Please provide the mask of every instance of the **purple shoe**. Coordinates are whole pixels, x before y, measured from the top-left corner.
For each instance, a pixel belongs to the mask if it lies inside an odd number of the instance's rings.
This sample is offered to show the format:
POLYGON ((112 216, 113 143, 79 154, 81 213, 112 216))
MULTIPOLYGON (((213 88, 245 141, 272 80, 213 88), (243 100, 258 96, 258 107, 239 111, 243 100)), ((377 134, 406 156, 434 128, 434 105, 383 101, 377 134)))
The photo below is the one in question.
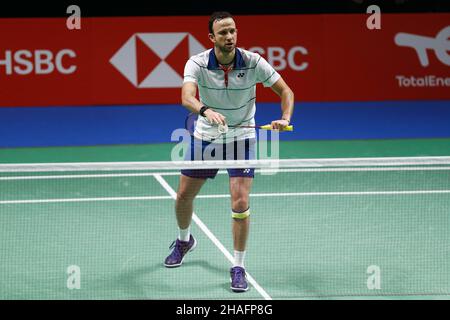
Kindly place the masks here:
POLYGON ((231 278, 231 290, 235 292, 244 292, 248 290, 249 289, 246 277, 246 273, 244 268, 238 266, 234 266, 236 267, 231 268, 230 272, 231 278))
POLYGON ((173 249, 173 250, 169 256, 165 259, 164 265, 169 268, 179 267, 183 262, 184 257, 188 252, 192 251, 196 247, 197 243, 196 239, 191 235, 189 241, 182 241, 178 239, 172 243, 169 249, 173 249))

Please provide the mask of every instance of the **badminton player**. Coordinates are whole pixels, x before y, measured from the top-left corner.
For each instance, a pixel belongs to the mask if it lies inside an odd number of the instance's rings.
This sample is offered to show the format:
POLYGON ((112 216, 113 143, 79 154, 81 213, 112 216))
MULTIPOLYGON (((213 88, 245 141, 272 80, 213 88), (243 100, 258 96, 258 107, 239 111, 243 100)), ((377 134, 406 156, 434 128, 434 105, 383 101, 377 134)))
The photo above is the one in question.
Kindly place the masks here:
MULTIPOLYGON (((219 145, 223 148, 216 148, 224 153, 221 160, 233 159, 240 160, 255 159, 255 147, 256 139, 254 115, 255 115, 256 84, 261 83, 266 87, 270 87, 281 99, 281 117, 271 122, 272 129, 281 131, 289 125, 293 111, 294 94, 281 77, 267 61, 258 54, 236 47, 238 33, 234 19, 229 12, 216 12, 211 15, 209 22, 209 39, 214 44, 213 48, 191 57, 186 63, 182 91, 182 104, 191 111, 199 115, 187 160, 204 160, 202 151, 212 144, 219 145), (196 159, 194 155, 200 155, 202 159, 196 159), (199 90, 199 100, 195 97, 199 90), (244 145, 239 149, 238 144, 244 145)), ((246 253, 246 244, 249 233, 250 217, 249 195, 254 175, 254 169, 228 169, 231 198, 231 210, 234 251, 234 263, 230 271, 231 283, 231 290, 235 292, 247 291, 249 287, 247 281, 244 260, 246 253)), ((194 199, 208 178, 213 179, 217 173, 217 169, 181 170, 175 209, 179 232, 178 237, 171 247, 172 251, 163 264, 169 268, 177 267, 182 264, 186 254, 194 249, 198 243, 190 231, 194 199)))

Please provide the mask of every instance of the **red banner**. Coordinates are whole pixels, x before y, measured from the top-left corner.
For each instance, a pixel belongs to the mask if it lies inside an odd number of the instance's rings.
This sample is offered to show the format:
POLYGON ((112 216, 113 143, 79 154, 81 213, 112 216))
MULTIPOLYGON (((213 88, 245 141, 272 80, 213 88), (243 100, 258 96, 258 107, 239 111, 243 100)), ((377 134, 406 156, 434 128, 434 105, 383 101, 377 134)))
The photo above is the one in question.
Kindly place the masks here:
MULTIPOLYGON (((65 19, 0 19, 0 106, 27 106, 180 103, 180 91, 184 66, 189 56, 212 47, 207 35, 208 17, 194 17, 81 18, 81 30, 68 30, 65 19)), ((381 14, 381 29, 370 30, 365 23, 370 15, 335 15, 235 16, 238 32, 238 46, 259 53, 275 67, 296 94, 296 101, 348 101, 450 99, 450 40, 450 14, 381 14)), ((258 102, 280 100, 271 90, 258 88, 258 102)))

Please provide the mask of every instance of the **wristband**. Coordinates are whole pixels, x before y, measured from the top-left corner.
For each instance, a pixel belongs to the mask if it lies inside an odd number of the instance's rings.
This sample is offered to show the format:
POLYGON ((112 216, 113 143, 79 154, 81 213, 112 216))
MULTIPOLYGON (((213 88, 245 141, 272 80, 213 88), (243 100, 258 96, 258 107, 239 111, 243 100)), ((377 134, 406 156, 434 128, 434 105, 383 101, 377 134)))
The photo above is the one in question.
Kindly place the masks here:
POLYGON ((204 117, 206 117, 204 113, 207 109, 208 109, 210 108, 206 106, 202 106, 199 112, 200 115, 204 117))

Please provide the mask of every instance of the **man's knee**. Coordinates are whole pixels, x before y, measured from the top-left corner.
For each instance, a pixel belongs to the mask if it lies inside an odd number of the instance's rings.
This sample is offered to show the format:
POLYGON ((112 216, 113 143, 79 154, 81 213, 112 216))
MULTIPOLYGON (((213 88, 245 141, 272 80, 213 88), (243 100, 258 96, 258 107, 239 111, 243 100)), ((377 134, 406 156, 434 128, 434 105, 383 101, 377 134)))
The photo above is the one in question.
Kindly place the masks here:
POLYGON ((194 200, 195 194, 191 192, 185 191, 178 191, 176 201, 179 202, 189 202, 194 200))
POLYGON ((245 197, 237 197, 239 198, 233 199, 232 204, 232 208, 233 210, 238 212, 240 211, 244 211, 249 207, 249 203, 247 198, 245 197))

